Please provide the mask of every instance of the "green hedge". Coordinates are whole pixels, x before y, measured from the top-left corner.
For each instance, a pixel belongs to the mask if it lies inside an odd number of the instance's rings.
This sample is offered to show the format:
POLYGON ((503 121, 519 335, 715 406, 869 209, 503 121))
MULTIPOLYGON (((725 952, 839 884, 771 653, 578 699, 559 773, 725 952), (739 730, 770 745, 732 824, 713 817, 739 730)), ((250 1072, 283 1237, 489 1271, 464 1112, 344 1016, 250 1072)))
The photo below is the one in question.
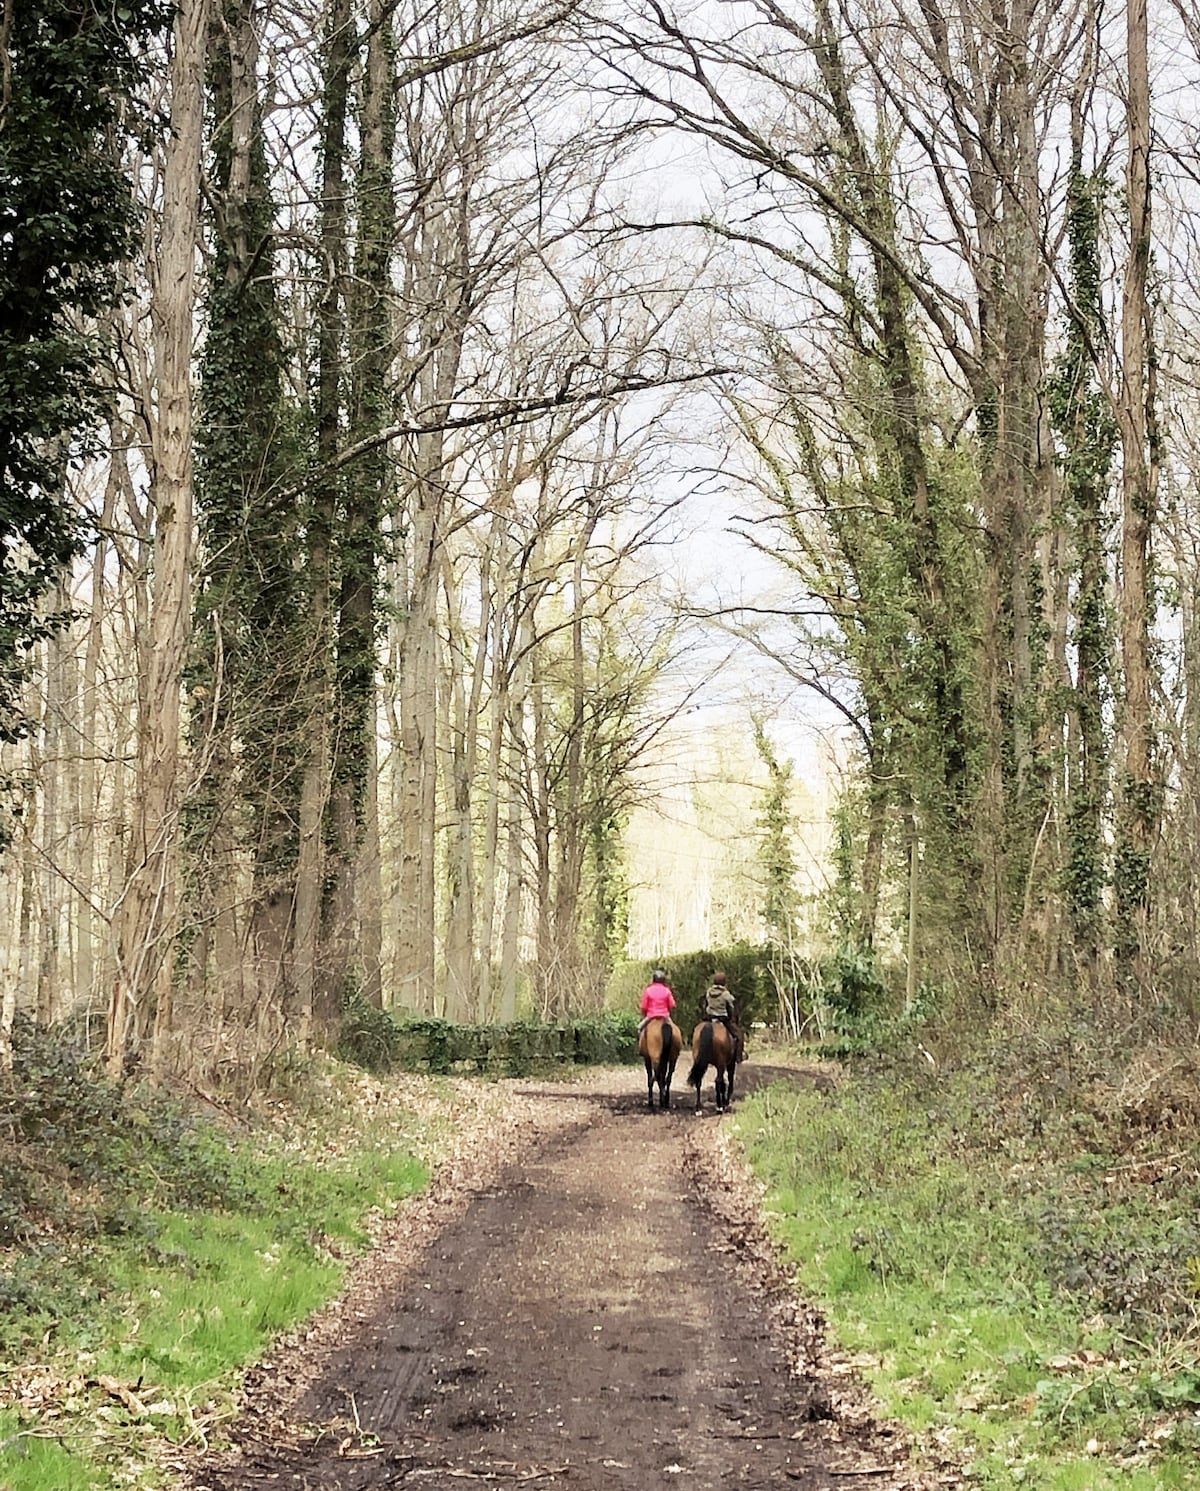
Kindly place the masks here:
POLYGON ((377 1073, 395 1069, 443 1074, 458 1071, 492 1075, 519 1076, 566 1065, 636 1063, 638 1014, 623 1012, 553 1024, 529 1021, 482 1025, 462 1025, 436 1018, 398 1016, 355 999, 347 1006, 338 1038, 337 1055, 377 1073))
POLYGON ((743 942, 724 947, 664 956, 653 962, 631 960, 618 966, 609 984, 607 997, 609 1003, 637 1012, 641 994, 655 966, 664 968, 678 1003, 677 1018, 687 1037, 698 1018, 714 971, 724 969, 742 1022, 768 1021, 774 1018, 777 1002, 773 984, 768 973, 770 952, 767 947, 743 942))
MULTIPOLYGON (((618 966, 608 984, 607 999, 609 1006, 637 1011, 640 995, 654 967, 664 967, 678 1003, 677 1019, 688 1034, 698 1016, 714 970, 724 969, 744 1024, 760 1021, 770 1024, 778 1019, 779 999, 771 968, 780 955, 765 945, 742 942, 728 946, 662 956, 652 961, 630 960, 618 966)), ((870 953, 844 950, 819 958, 796 958, 792 966, 796 1000, 806 1008, 817 994, 834 1012, 840 1030, 853 1031, 863 1022, 885 1013, 890 1000, 883 972, 870 953)))

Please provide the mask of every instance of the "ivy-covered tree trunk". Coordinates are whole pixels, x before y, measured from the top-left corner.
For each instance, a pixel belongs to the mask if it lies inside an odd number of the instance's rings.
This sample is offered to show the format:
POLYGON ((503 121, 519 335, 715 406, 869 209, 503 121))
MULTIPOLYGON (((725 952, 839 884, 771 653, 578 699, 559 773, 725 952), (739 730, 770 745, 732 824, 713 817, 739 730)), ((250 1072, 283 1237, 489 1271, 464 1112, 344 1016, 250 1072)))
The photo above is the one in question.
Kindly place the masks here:
MULTIPOLYGON (((975 667, 972 618, 963 614, 964 576, 951 577, 941 529, 943 496, 930 466, 922 407, 920 359, 910 322, 908 291, 897 261, 895 209, 886 164, 871 158, 852 105, 840 44, 840 31, 828 6, 821 0, 816 55, 838 130, 849 198, 861 204, 862 217, 872 234, 873 322, 878 331, 871 350, 882 377, 883 402, 877 411, 880 484, 884 492, 894 488, 895 533, 911 587, 916 653, 908 681, 929 700, 922 714, 930 726, 920 749, 928 764, 922 789, 926 802, 925 818, 940 851, 957 872, 953 894, 972 906, 966 921, 977 932, 984 914, 976 899, 981 851, 976 826, 978 726, 971 691, 975 667)), ((853 345, 860 311, 850 295, 847 275, 846 325, 853 345)))
POLYGON ((858 940, 864 949, 872 949, 875 944, 882 887, 888 816, 892 803, 895 783, 881 741, 883 734, 882 723, 868 712, 871 724, 866 766, 865 830, 859 880, 859 901, 857 923, 858 940))
POLYGON ((1107 878, 1106 818, 1109 792, 1109 746, 1105 721, 1109 666, 1107 606, 1107 490, 1116 434, 1107 394, 1099 388, 1096 363, 1105 332, 1100 255, 1100 230, 1105 178, 1087 174, 1084 167, 1082 97, 1077 93, 1072 114, 1072 170, 1068 185, 1067 224, 1072 300, 1065 353, 1049 386, 1051 409, 1063 451, 1062 468, 1074 553, 1074 626, 1075 673, 1072 694, 1073 724, 1066 783, 1065 891, 1075 959, 1094 992, 1097 984, 1102 943, 1103 893, 1107 878))
POLYGON ((303 678, 305 727, 303 736, 296 899, 296 1039, 305 1044, 313 1025, 328 1030, 337 1014, 335 979, 327 965, 322 933, 325 886, 326 813, 331 799, 334 701, 333 614, 333 548, 340 484, 334 466, 341 442, 345 390, 344 345, 348 214, 346 164, 351 69, 356 53, 350 0, 332 0, 326 19, 321 135, 320 241, 327 276, 316 311, 316 383, 313 414, 316 468, 308 494, 306 584, 309 614, 303 678))
MULTIPOLYGON (((339 582, 336 651, 337 718, 331 803, 332 889, 327 907, 325 936, 335 996, 340 998, 352 979, 360 990, 380 987, 379 967, 367 964, 362 929, 362 910, 378 901, 378 885, 368 886, 368 776, 374 758, 371 743, 376 727, 376 677, 378 617, 376 573, 382 518, 391 485, 389 449, 381 443, 356 459, 343 493, 344 515, 338 548, 339 582)), ((390 9, 378 0, 370 0, 359 118, 361 153, 356 191, 358 230, 350 311, 351 392, 349 434, 352 445, 372 438, 386 425, 392 403, 387 382, 394 353, 395 327, 389 274, 396 230, 393 179, 396 128, 394 42, 390 9)))
POLYGON ((1154 588, 1151 555, 1155 516, 1158 453, 1155 407, 1155 371, 1148 282, 1151 257, 1152 198, 1150 94, 1146 0, 1126 0, 1128 71, 1126 95, 1127 187, 1130 238, 1122 300, 1121 371, 1118 413, 1122 452, 1123 494, 1121 540, 1120 621, 1123 685, 1120 721, 1124 750, 1114 860, 1116 903, 1115 952, 1120 976, 1129 994, 1140 999, 1149 995, 1152 979, 1148 945, 1152 852, 1157 833, 1162 796, 1152 700, 1154 588))
POLYGON ((792 1008, 798 979, 796 925, 799 907, 794 853, 791 840, 793 827, 790 800, 792 777, 791 763, 779 760, 762 721, 755 719, 753 723, 756 750, 767 771, 768 780, 763 795, 759 823, 760 829, 759 858, 763 873, 761 914, 771 955, 771 972, 781 1010, 792 1008))
MULTIPOLYGON (((207 837, 231 845, 248 876, 247 984, 240 1009, 230 1007, 236 988, 223 991, 223 1005, 246 1026, 253 1022, 259 1041, 275 1040, 290 1005, 302 758, 304 625, 298 554, 298 509, 288 491, 294 476, 294 416, 285 394, 285 359, 274 271, 274 211, 268 186, 257 74, 257 17, 249 0, 227 0, 210 29, 214 211, 207 336, 202 367, 202 424, 198 439, 200 516, 206 563, 198 607, 199 658, 194 671, 202 696, 214 700, 208 716, 213 735, 202 747, 227 775, 224 781, 209 772, 207 837)), ((215 896, 229 906, 244 892, 231 878, 241 871, 234 862, 220 867, 215 896)))
POLYGON ((1049 807, 1050 765, 1047 749, 1048 635, 1039 546, 1050 530, 1054 476, 1051 447, 1042 424, 1041 404, 1048 270, 1042 244, 1037 146, 1034 137, 1038 102, 1032 77, 1033 6, 1017 5, 980 55, 974 87, 992 89, 991 131, 974 158, 972 201, 980 240, 977 267, 979 359, 978 400, 982 497, 988 540, 985 550, 983 683, 987 726, 987 785, 984 802, 989 850, 984 857, 992 933, 1007 970, 1024 977, 1028 927, 1022 910, 1035 888, 1051 883, 1052 866, 1036 858, 1046 845, 1044 826, 1049 807))

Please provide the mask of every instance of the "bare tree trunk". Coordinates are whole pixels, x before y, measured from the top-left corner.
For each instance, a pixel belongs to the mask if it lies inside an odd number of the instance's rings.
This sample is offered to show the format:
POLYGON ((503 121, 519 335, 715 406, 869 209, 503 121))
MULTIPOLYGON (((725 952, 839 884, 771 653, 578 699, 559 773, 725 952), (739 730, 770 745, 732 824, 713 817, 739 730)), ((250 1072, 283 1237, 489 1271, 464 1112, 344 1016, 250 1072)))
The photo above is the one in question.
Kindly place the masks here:
POLYGON ((27 825, 21 842, 19 875, 13 877, 16 903, 12 924, 17 932, 15 943, 10 938, 6 954, 16 965, 6 962, 0 996, 0 1073, 11 1072, 13 1061, 12 1034, 16 1011, 29 982, 29 958, 31 950, 31 917, 34 894, 34 851, 31 833, 33 825, 27 825))
POLYGON ((409 607, 401 648, 401 885, 398 924, 399 998, 407 1007, 432 1011, 434 999, 434 809, 436 785, 436 729, 437 679, 435 661, 436 544, 434 515, 423 483, 414 494, 413 531, 413 565, 409 607))
MULTIPOLYGON (((504 654, 504 566, 501 562, 488 571, 487 585, 496 588, 493 598, 490 629, 491 673, 490 679, 489 726, 484 794, 485 807, 478 914, 476 960, 477 975, 476 1010, 479 1019, 487 1019, 491 1014, 495 997, 493 982, 495 963, 493 944, 499 872, 499 836, 504 730, 509 711, 509 689, 504 654)), ((498 513, 494 518, 488 553, 499 557, 503 523, 498 513)))
POLYGON ((80 900, 78 974, 80 991, 90 1002, 97 990, 96 954, 99 926, 96 905, 96 822, 99 811, 97 757, 101 746, 98 738, 100 665, 104 642, 106 579, 105 571, 110 549, 107 533, 112 526, 121 485, 117 464, 124 461, 131 428, 124 420, 113 419, 110 423, 110 442, 112 453, 92 566, 88 627, 80 700, 82 745, 79 782, 80 813, 78 831, 76 874, 80 900))
POLYGON ((536 909, 536 954, 535 987, 539 1018, 546 1019, 556 1012, 562 981, 554 933, 552 869, 553 812, 549 778, 547 700, 547 684, 542 672, 540 652, 536 648, 531 655, 530 697, 532 717, 532 745, 528 772, 534 864, 534 893, 536 909))
POLYGON ((585 561, 601 515, 599 492, 603 477, 602 454, 608 426, 605 418, 596 437, 599 450, 591 472, 591 492, 587 514, 574 543, 571 573, 571 717, 567 733, 566 754, 556 812, 557 856, 554 891, 554 964, 556 969, 554 1013, 562 1014, 566 1004, 581 994, 580 902, 588 834, 585 819, 585 780, 584 757, 586 714, 584 623, 587 607, 584 579, 585 561))
POLYGON ((505 826, 505 890, 502 919, 499 974, 500 992, 500 1020, 507 1022, 515 1020, 520 966, 520 940, 525 871, 522 813, 528 789, 526 764, 525 719, 529 657, 533 627, 531 615, 526 611, 520 620, 517 646, 518 656, 509 690, 506 731, 508 742, 506 781, 507 807, 505 826))
MULTIPOLYGON (((61 948, 64 879, 61 860, 64 838, 61 825, 65 746, 64 733, 65 696, 64 679, 64 656, 71 643, 70 632, 64 629, 56 631, 45 643, 45 682, 42 712, 40 776, 42 800, 39 828, 40 847, 39 946, 37 989, 37 1022, 47 1026, 59 1018, 65 1007, 62 985, 61 948)), ((56 589, 55 610, 62 610, 68 601, 64 586, 56 589)))
POLYGON ((137 748, 139 778, 132 825, 132 873, 124 895, 118 968, 108 1018, 106 1061, 111 1072, 119 1073, 130 1053, 134 1025, 153 1004, 155 1013, 154 1061, 161 1059, 169 1023, 178 887, 180 732, 180 690, 189 623, 192 537, 192 401, 191 368, 195 260, 200 191, 207 0, 180 0, 174 21, 171 75, 171 132, 167 148, 161 234, 153 307, 159 403, 154 428, 155 496, 157 515, 154 596, 145 709, 139 717, 137 748))
POLYGON ((447 848, 446 965, 446 1008, 448 1018, 461 1021, 470 1017, 475 986, 473 960, 474 952, 475 879, 472 804, 477 755, 479 716, 489 623, 487 611, 491 599, 485 588, 481 596, 482 614, 473 657, 470 691, 464 688, 465 643, 452 564, 446 555, 443 565, 447 620, 449 684, 445 691, 447 752, 446 759, 449 840, 447 848))
POLYGON ((363 997, 375 1008, 383 1006, 383 935, 382 856, 379 811, 379 764, 377 731, 373 729, 367 739, 367 773, 363 800, 364 820, 355 877, 358 894, 358 918, 363 997))

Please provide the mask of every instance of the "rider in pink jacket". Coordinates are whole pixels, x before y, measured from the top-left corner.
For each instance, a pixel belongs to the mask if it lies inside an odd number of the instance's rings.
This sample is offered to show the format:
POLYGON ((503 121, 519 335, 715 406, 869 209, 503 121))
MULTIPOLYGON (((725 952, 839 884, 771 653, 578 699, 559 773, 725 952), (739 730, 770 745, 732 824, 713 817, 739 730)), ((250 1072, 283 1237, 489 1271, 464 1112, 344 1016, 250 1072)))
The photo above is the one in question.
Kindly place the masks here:
POLYGON ((639 1031, 644 1028, 648 1020, 655 1018, 669 1018, 676 1005, 675 997, 666 981, 667 975, 663 969, 654 969, 652 976, 652 981, 643 991, 640 1009, 643 1017, 639 1027, 639 1031))

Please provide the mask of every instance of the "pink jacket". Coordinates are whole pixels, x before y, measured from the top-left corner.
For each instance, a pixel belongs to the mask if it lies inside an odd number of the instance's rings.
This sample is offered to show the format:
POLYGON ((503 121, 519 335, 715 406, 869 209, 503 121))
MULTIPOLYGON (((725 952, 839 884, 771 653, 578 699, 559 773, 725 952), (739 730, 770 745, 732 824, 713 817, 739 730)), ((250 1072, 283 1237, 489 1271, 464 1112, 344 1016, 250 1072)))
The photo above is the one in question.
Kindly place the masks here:
POLYGON ((661 983, 650 983, 643 992, 641 1002, 641 1012, 643 1016, 656 1017, 667 1017, 676 1006, 676 1001, 669 987, 661 983))

